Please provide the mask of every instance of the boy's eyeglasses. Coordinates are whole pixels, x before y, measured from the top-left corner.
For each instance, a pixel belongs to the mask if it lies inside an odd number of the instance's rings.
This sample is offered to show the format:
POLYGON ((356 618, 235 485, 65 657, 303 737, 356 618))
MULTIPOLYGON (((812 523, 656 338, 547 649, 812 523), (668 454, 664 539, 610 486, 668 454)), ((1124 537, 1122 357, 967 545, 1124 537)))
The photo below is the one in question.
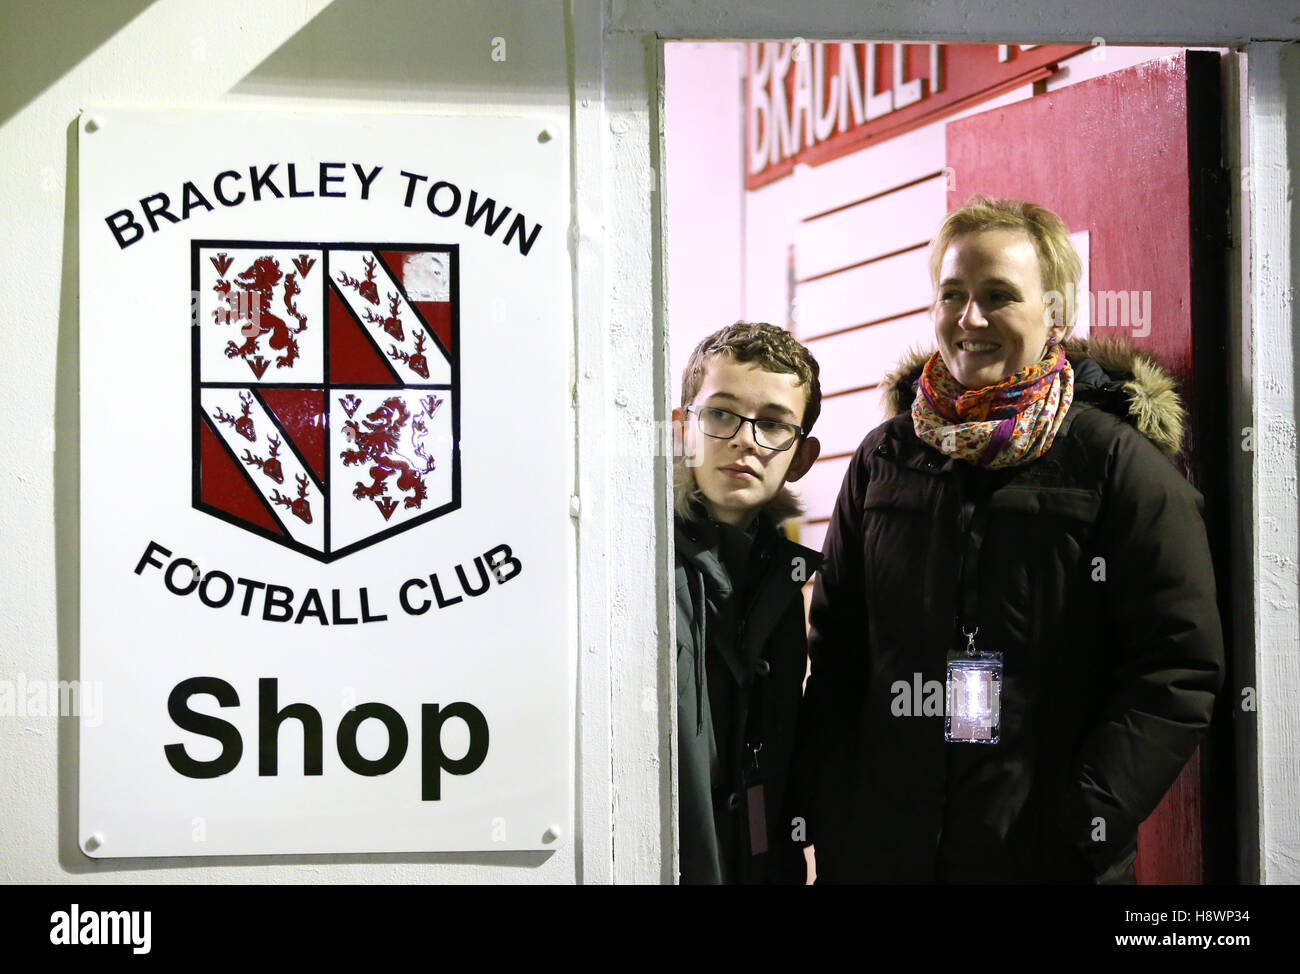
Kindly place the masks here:
POLYGON ((755 442, 763 448, 781 451, 789 450, 803 433, 803 429, 796 425, 778 421, 744 417, 727 410, 716 407, 702 407, 691 405, 686 407, 685 412, 696 414, 699 430, 714 438, 729 439, 736 435, 743 423, 750 423, 753 430, 755 442))

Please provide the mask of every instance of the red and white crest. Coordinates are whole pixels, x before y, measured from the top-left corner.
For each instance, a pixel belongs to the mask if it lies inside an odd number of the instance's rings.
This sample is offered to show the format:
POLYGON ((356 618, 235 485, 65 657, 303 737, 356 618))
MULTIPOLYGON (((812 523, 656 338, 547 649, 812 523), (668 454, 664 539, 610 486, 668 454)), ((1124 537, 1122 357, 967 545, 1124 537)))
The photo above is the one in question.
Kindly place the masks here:
POLYGON ((193 309, 194 507, 323 561, 330 561, 458 508, 460 503, 457 247, 446 245, 194 241, 192 251, 193 309))

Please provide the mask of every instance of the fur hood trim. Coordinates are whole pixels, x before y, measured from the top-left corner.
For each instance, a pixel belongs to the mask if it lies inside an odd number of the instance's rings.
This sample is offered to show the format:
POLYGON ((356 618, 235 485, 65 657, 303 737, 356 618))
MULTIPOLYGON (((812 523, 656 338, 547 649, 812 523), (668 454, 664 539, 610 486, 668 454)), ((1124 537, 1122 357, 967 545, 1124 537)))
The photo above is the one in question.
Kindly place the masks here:
MULTIPOLYGON (((1169 457, 1174 458, 1181 450, 1186 415, 1173 378, 1150 353, 1140 350, 1126 336, 1070 338, 1065 343, 1067 358, 1076 374, 1076 400, 1093 403, 1125 419, 1169 457)), ((888 419, 910 409, 915 396, 915 387, 925 363, 933 353, 933 349, 912 348, 882 382, 883 404, 888 419)))

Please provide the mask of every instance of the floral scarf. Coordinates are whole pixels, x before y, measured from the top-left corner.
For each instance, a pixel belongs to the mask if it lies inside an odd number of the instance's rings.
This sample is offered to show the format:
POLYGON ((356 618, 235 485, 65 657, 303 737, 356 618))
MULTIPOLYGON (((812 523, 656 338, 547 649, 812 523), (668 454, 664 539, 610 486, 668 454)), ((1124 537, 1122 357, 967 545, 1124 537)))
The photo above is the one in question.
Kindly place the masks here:
POLYGON ((1073 400, 1073 372, 1060 345, 1053 345, 1046 356, 998 383, 969 391, 957 382, 937 351, 926 363, 917 386, 918 394, 911 405, 914 428, 918 438, 949 456, 983 467, 1000 468, 1035 460, 1047 452, 1073 400))

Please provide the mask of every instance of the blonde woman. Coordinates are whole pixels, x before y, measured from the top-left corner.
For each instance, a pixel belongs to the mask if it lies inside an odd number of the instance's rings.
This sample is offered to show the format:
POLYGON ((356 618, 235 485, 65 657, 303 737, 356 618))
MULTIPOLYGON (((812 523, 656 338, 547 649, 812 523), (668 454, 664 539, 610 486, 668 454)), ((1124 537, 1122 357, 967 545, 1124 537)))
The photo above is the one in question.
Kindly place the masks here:
POLYGON ((1188 761, 1207 726, 1223 670, 1222 638, 1199 495, 1170 463, 1181 439, 1183 414, 1170 380, 1153 360, 1124 343, 1066 341, 1070 326, 1062 299, 1077 282, 1081 265, 1060 218, 1035 204, 976 196, 946 217, 931 252, 935 349, 905 361, 887 383, 892 418, 868 434, 852 459, 831 519, 811 610, 811 673, 803 706, 803 769, 819 882, 1132 882, 1137 830, 1188 761))

